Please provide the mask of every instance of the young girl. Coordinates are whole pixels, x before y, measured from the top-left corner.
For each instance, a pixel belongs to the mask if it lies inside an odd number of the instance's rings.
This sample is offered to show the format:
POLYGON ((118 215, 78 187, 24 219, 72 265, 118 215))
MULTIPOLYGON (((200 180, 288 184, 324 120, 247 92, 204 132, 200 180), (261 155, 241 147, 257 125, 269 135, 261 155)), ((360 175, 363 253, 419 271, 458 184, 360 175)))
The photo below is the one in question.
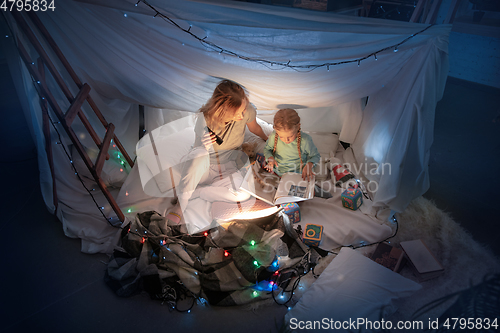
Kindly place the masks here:
POLYGON ((287 172, 294 172, 301 173, 304 180, 308 180, 312 179, 313 173, 313 168, 320 160, 320 155, 311 137, 307 134, 300 131, 300 118, 297 112, 292 109, 280 109, 275 115, 273 124, 274 132, 269 136, 264 149, 264 154, 267 164, 265 167, 267 171, 274 172, 279 176, 287 172))

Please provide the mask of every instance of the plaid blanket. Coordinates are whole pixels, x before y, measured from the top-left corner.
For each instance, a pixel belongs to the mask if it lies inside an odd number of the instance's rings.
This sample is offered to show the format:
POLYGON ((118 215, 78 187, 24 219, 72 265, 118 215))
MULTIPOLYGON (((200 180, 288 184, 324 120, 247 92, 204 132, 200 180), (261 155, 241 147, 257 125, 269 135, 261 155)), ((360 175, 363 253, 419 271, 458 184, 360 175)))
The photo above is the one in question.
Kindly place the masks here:
POLYGON ((288 234, 281 211, 270 216, 249 220, 236 220, 203 233, 191 235, 181 232, 179 225, 169 225, 170 221, 155 212, 151 211, 137 214, 135 220, 123 228, 121 242, 122 251, 115 251, 110 260, 105 278, 108 285, 120 296, 129 296, 141 290, 147 291, 152 297, 174 302, 182 288, 196 298, 201 297, 206 298, 210 304, 223 306, 238 305, 271 297, 269 291, 273 290, 271 281, 276 272, 293 266, 305 256, 304 248, 300 241, 288 234))

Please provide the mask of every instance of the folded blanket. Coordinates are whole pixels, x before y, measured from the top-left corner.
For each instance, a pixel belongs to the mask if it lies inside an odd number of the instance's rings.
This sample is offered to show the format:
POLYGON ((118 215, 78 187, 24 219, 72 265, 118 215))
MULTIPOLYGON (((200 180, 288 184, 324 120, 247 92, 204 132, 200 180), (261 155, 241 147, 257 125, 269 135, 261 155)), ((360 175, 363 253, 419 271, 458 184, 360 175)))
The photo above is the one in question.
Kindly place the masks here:
POLYGON ((129 296, 141 290, 149 292, 152 297, 174 302, 173 289, 179 294, 181 289, 196 298, 201 297, 206 298, 210 304, 226 306, 242 304, 257 300, 271 297, 270 293, 263 291, 261 287, 264 281, 270 281, 277 271, 288 268, 305 256, 303 244, 299 244, 297 239, 287 234, 282 214, 276 213, 269 216, 251 220, 236 220, 203 233, 189 235, 180 231, 180 225, 169 225, 166 218, 153 211, 137 214, 135 220, 123 229, 121 241, 122 251, 115 251, 110 260, 105 278, 108 285, 120 296, 129 296), (279 264, 277 258, 287 258, 279 264))

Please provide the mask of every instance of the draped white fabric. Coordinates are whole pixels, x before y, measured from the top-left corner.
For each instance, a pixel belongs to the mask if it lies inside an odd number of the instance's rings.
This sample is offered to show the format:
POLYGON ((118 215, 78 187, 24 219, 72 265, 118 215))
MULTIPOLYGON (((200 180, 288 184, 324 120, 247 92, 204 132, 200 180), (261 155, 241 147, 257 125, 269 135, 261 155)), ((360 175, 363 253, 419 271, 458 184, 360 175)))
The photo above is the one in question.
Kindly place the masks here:
MULTIPOLYGON (((279 65, 263 65, 208 48, 190 35, 164 20, 142 2, 135 6, 136 0, 88 0, 84 1, 59 1, 54 12, 37 13, 83 82, 89 82, 93 95, 107 120, 117 126, 116 132, 132 156, 138 137, 137 103, 148 106, 146 118, 149 130, 179 116, 184 111, 195 112, 206 102, 220 78, 227 78, 242 84, 259 113, 288 106, 298 109, 321 108, 320 116, 315 120, 313 112, 307 112, 308 131, 325 130, 324 109, 348 103, 358 106, 360 98, 369 97, 359 128, 349 128, 349 136, 356 135, 350 142, 363 177, 379 185, 373 192, 374 208, 389 208, 394 211, 403 211, 412 198, 424 193, 429 187, 427 164, 433 137, 433 124, 435 105, 442 95, 448 70, 448 35, 452 26, 447 25, 433 26, 397 47, 397 53, 391 48, 358 62, 307 70, 286 68, 279 65)), ((427 27, 421 24, 336 15, 331 13, 231 1, 197 1, 151 0, 152 6, 195 35, 241 56, 295 65, 313 65, 358 59, 399 43, 427 27)), ((88 203, 84 203, 80 183, 70 179, 73 172, 64 154, 55 152, 55 163, 61 203, 58 215, 68 227, 68 235, 89 240, 86 252, 109 251, 109 241, 100 241, 113 234, 112 227, 87 228, 89 219, 102 219, 99 213, 89 213, 88 203)), ((12 43, 3 45, 9 51, 9 64, 18 78, 17 87, 26 102, 23 106, 31 124, 40 155, 41 182, 46 203, 51 206, 51 178, 45 156, 39 106, 27 72, 21 66, 12 43)), ((103 136, 103 130, 95 117, 88 116, 99 134, 103 136)), ((9 25, 16 30, 13 20, 9 19, 9 25)), ((338 128, 338 124, 331 124, 331 129, 338 128)), ((358 122, 347 119, 346 124, 358 122)))

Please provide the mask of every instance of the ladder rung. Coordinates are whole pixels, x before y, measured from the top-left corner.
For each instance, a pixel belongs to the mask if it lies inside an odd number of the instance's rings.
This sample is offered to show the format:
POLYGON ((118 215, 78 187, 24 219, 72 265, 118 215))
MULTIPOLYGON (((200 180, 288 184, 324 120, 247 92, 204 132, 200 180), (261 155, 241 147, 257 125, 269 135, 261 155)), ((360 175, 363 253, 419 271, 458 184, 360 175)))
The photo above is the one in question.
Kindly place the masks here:
POLYGON ((95 160, 94 170, 97 176, 100 177, 101 172, 107 155, 108 155, 108 150, 110 146, 111 139, 113 139, 115 126, 111 123, 109 123, 108 126, 107 130, 98 154, 96 161, 95 160))
POLYGON ((65 115, 65 120, 67 125, 70 127, 76 116, 81 109, 81 107, 88 96, 91 89, 89 85, 85 83, 80 90, 75 98, 71 104, 71 105, 65 115))

